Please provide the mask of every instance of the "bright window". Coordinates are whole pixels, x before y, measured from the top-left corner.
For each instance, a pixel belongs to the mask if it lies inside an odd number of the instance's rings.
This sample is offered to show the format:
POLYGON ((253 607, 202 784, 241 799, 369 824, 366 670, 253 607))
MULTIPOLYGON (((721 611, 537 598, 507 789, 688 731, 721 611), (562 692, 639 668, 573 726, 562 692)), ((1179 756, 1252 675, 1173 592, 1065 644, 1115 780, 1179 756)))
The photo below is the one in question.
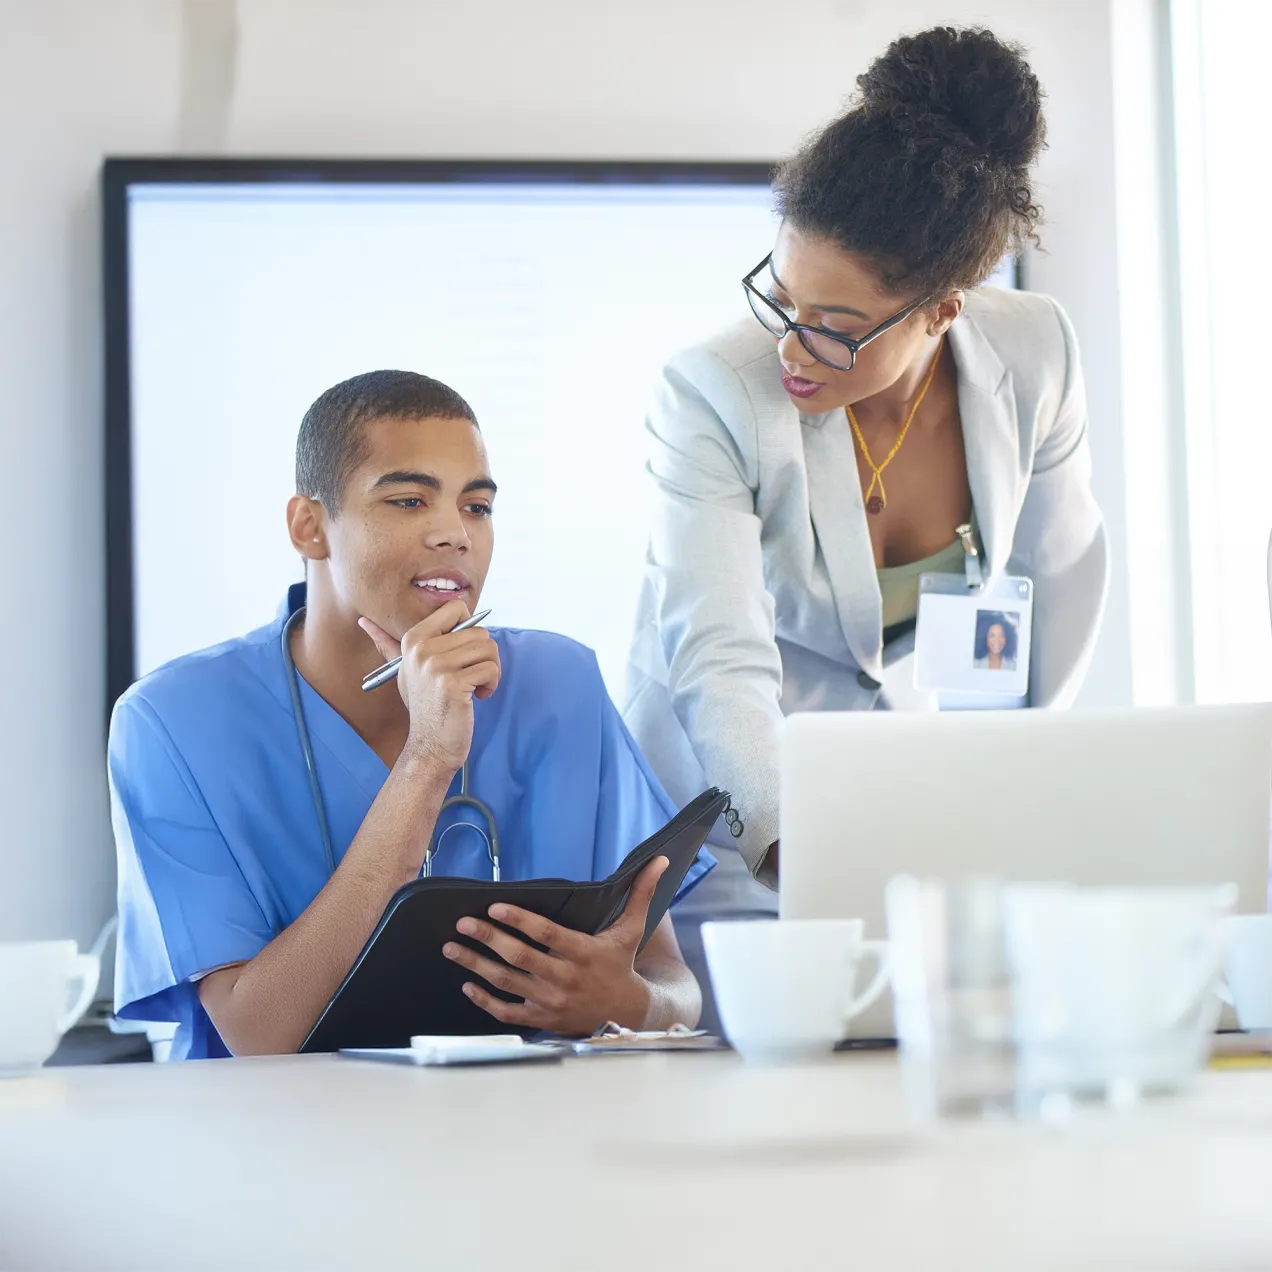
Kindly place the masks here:
POLYGON ((1171 13, 1179 203, 1183 377, 1185 401, 1195 680, 1197 700, 1207 702, 1272 699, 1272 648, 1267 575, 1268 540, 1272 527, 1272 365, 1268 340, 1268 306, 1272 291, 1272 255, 1265 242, 1269 200, 1266 49, 1272 44, 1272 6, 1243 0, 1176 0, 1171 13))

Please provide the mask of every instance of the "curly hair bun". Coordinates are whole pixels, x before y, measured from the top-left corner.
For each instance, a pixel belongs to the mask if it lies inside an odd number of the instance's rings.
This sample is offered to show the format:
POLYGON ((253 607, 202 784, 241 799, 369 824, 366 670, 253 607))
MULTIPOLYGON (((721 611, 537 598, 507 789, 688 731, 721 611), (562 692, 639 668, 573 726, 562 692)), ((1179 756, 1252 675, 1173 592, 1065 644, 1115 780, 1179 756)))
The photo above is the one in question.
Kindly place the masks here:
POLYGON ((786 220, 872 261, 885 288, 914 297, 979 285, 1008 252, 1035 238, 1041 212, 1034 199, 1030 171, 1045 140, 1041 89, 1021 50, 983 29, 940 27, 898 39, 857 80, 858 91, 847 113, 829 123, 776 171, 774 183, 777 211, 786 220))
POLYGON ((1028 169, 1038 157, 1045 135, 1040 86, 1019 47, 1002 41, 987 30, 940 27, 896 40, 857 80, 860 106, 871 115, 888 118, 921 149, 925 143, 942 142, 998 167, 1016 170, 1028 169))

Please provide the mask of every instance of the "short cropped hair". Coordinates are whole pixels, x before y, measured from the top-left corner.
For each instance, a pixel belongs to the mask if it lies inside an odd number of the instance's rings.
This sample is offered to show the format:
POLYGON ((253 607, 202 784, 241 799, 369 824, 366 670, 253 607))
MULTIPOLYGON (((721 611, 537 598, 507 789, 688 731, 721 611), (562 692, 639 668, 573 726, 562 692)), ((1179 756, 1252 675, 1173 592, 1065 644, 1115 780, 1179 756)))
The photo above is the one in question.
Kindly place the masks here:
POLYGON ((364 424, 382 419, 400 420, 450 418, 466 419, 477 427, 477 419, 471 407, 457 392, 439 381, 417 373, 398 370, 380 370, 357 375, 325 391, 304 414, 297 439, 295 469, 296 493, 318 500, 334 518, 337 513, 350 475, 368 455, 364 424))

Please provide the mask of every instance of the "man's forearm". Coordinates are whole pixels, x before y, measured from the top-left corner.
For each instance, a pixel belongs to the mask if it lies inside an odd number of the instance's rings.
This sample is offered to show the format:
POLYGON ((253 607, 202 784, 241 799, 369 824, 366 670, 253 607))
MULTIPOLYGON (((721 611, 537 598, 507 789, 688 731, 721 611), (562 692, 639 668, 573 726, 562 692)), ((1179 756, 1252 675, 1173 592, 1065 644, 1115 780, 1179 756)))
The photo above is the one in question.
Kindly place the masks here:
POLYGON ((678 1022, 693 1027, 700 1017, 702 1006, 701 991, 696 979, 683 961, 678 958, 660 957, 648 960, 638 959, 636 969, 649 988, 649 1002, 644 1021, 636 1027, 653 1030, 665 1030, 678 1022))
POLYGON ((404 883, 417 877, 452 775, 404 754, 388 777, 335 873, 303 913, 249 963, 209 975, 200 985, 200 999, 227 1046, 236 1054, 269 1054, 295 1051, 355 960, 393 893, 404 883))

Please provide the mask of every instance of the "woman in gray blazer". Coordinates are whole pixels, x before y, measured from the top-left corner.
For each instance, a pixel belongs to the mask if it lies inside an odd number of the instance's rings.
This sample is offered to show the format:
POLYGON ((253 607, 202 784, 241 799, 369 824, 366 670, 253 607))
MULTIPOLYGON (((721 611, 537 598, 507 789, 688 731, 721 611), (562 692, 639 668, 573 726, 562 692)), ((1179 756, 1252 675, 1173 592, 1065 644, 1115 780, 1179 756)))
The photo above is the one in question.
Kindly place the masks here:
POLYGON ((1091 490, 1085 395, 1074 331, 1058 303, 1042 295, 978 288, 1005 254, 1033 235, 1038 219, 1029 174, 1045 135, 1038 83, 1019 50, 984 31, 941 28, 898 40, 860 78, 854 104, 777 171, 774 190, 782 222, 772 252, 745 280, 753 316, 675 357, 667 367, 648 424, 655 507, 624 715, 670 793, 683 801, 709 782, 731 790, 737 819, 715 838, 736 847, 696 899, 699 911, 772 910, 751 876, 777 886, 779 732, 784 712, 890 707, 887 669, 912 650, 919 572, 963 567, 958 527, 974 525, 990 576, 1019 572, 1034 579, 1035 603, 1029 696, 1033 707, 1071 703, 1087 668, 1103 609, 1107 575, 1106 535, 1091 490))

